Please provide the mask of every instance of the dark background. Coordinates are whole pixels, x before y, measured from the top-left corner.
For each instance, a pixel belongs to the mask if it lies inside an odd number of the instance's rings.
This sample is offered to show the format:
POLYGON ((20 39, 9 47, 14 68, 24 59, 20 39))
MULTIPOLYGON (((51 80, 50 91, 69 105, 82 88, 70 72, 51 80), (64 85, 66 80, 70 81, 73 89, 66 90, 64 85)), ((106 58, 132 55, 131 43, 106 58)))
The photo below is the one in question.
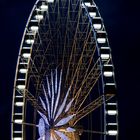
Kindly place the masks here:
MULTIPOLYGON (((119 112, 119 127, 120 135, 119 140, 136 140, 140 139, 139 131, 140 129, 140 66, 140 53, 139 49, 140 45, 140 28, 139 1, 133 0, 134 1, 122 0, 97 0, 95 1, 99 8, 101 14, 104 20, 110 43, 112 49, 112 53, 116 76, 117 88, 118 92, 119 112)), ((0 0, 0 140, 10 140, 10 130, 12 95, 12 91, 18 53, 22 36, 26 22, 35 1, 36 0, 0 0)))

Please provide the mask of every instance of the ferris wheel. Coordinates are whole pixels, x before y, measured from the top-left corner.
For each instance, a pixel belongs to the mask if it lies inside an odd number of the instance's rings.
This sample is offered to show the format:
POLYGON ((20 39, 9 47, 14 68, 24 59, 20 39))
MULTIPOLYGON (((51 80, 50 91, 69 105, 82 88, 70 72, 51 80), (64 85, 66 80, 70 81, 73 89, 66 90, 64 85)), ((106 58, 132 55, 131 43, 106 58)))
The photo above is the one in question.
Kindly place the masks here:
POLYGON ((100 140, 118 140, 118 113, 116 95, 116 85, 114 75, 114 67, 112 61, 111 50, 104 25, 96 4, 91 0, 37 0, 32 10, 26 25, 21 44, 17 63, 13 94, 12 115, 11 132, 11 140, 77 140, 84 139, 93 140, 91 139, 100 140))

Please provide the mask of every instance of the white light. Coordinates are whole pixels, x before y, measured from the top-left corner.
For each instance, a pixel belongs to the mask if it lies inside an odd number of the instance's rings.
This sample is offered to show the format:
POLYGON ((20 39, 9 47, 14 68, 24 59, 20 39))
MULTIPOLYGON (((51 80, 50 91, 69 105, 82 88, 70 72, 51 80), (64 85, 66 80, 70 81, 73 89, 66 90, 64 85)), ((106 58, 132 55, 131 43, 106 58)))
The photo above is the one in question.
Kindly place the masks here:
POLYGON ((65 129, 69 132, 72 132, 77 131, 73 128, 69 127, 65 129))
POLYGON ((117 103, 107 103, 107 105, 117 105, 117 103))
POLYGON ((29 63, 27 62, 20 62, 21 65, 27 65, 29 63))
POLYGON ((22 123, 22 119, 17 119, 13 122, 18 123, 22 123))
POLYGON ((90 2, 86 2, 84 3, 87 7, 91 7, 92 6, 90 2))
POLYGON ((53 0, 47 0, 49 4, 50 3, 53 3, 55 1, 53 0))
POLYGON ((97 38, 97 42, 102 44, 106 42, 106 38, 97 38))
POLYGON ((16 102, 15 105, 18 106, 23 106, 25 104, 22 102, 16 102))
POLYGON ((24 97, 20 95, 18 95, 14 97, 18 98, 22 98, 24 97))
POLYGON ((113 72, 106 71, 105 73, 104 71, 104 76, 107 77, 112 77, 113 76, 113 72))
POLYGON ((99 30, 101 29, 102 25, 100 24, 93 24, 94 29, 99 30))
MULTIPOLYGON (((110 47, 101 47, 101 49, 110 49, 110 47)), ((109 65, 108 63, 107 65, 109 65)), ((105 63, 105 65, 106 65, 106 64, 105 63)))
POLYGON ((113 67, 113 65, 111 64, 104 64, 105 67, 110 66, 108 67, 113 67))
POLYGON ((36 32, 38 31, 39 27, 37 26, 31 26, 30 29, 31 31, 36 32))
POLYGON ((32 39, 27 39, 25 42, 28 44, 33 44, 34 42, 34 40, 32 39))
POLYGON ((109 123, 106 125, 117 125, 117 123, 109 123))
POLYGON ((47 11, 48 9, 48 5, 41 5, 40 8, 42 11, 47 11))
POLYGON ((29 53, 24 53, 22 56, 25 58, 30 58, 31 54, 29 53))
POLYGON ((13 140, 22 140, 22 138, 20 137, 17 137, 13 138, 13 140))
POLYGON ((31 47, 24 47, 21 49, 31 49, 31 47))
POLYGON ((106 83, 106 85, 113 86, 116 84, 114 83, 106 83))
POLYGON ((27 73, 28 70, 26 69, 19 69, 19 72, 22 73, 27 73))
POLYGON ((110 55, 108 54, 101 54, 101 59, 106 60, 110 58, 110 55))
POLYGON ((115 110, 108 110, 107 113, 109 115, 116 115, 117 113, 117 111, 115 110))
POLYGON ((43 15, 36 15, 35 18, 37 20, 42 20, 43 19, 43 15))
POLYGON ((16 87, 20 90, 21 90, 25 89, 25 85, 19 85, 16 87))
POLYGON ((22 131, 14 131, 14 133, 22 133, 22 131))
POLYGON ((23 115, 23 113, 15 113, 15 115, 23 115))
MULTIPOLYGON (((27 32, 26 35, 30 36, 34 36, 35 34, 35 32, 31 31, 33 32, 27 32)), ((30 28, 29 27, 29 29, 30 29, 30 28)))
POLYGON ((96 16, 96 12, 89 12, 90 17, 95 17, 96 16))
POLYGON ((115 130, 109 130, 108 133, 108 135, 115 136, 119 133, 115 130))
POLYGON ((16 80, 18 81, 25 81, 27 79, 23 79, 19 78, 19 79, 16 80))

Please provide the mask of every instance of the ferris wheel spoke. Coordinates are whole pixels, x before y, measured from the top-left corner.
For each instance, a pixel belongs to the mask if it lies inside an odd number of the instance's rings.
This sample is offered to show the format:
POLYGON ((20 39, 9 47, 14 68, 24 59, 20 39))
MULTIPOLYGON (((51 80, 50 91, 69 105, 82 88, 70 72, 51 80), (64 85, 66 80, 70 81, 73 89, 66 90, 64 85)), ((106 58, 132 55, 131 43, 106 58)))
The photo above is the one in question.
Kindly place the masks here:
MULTIPOLYGON (((34 46, 33 44, 34 49, 32 50, 33 52, 32 51, 33 56, 37 51, 39 53, 37 54, 42 53, 46 52, 46 50, 47 50, 49 45, 50 45, 51 40, 48 40, 47 38, 49 34, 47 33, 44 34, 43 31, 39 30, 38 32, 37 30, 37 35, 36 36, 34 46), (44 47, 45 45, 46 47, 44 47), (47 46, 46 45, 47 43, 47 46)), ((42 26, 44 25, 40 25, 40 28, 44 27, 42 26)))
POLYGON ((90 92, 98 80, 100 76, 101 72, 101 71, 98 65, 99 59, 98 60, 92 68, 90 72, 88 73, 87 77, 83 80, 81 85, 78 91, 77 92, 76 94, 75 92, 75 104, 74 109, 77 110, 77 109, 79 110, 82 105, 90 93, 90 92))
POLYGON ((85 107, 78 111, 76 114, 75 120, 73 120, 73 126, 80 120, 91 112, 98 108, 99 107, 104 103, 104 100, 107 101, 111 99, 113 96, 114 98, 114 94, 105 94, 107 95, 103 95, 97 98, 97 99, 93 101, 85 107))
POLYGON ((34 127, 38 127, 38 125, 31 123, 24 122, 20 123, 16 122, 10 122, 13 123, 21 125, 29 126, 34 127))
POLYGON ((55 104, 53 117, 53 119, 56 113, 56 109, 58 108, 58 104, 60 99, 61 88, 62 76, 62 71, 61 69, 59 80, 58 87, 58 91, 55 104))
POLYGON ((34 86, 36 87, 40 86, 43 81, 38 82, 40 81, 38 80, 43 78, 41 77, 44 77, 46 73, 49 69, 50 65, 46 65, 48 66, 43 69, 46 69, 44 73, 42 74, 43 73, 39 72, 38 68, 39 66, 33 62, 35 61, 31 59, 31 63, 30 66, 31 64, 30 71, 30 75, 28 79, 32 81, 34 81, 34 86))
MULTIPOLYGON (((80 65, 83 65, 82 61, 87 59, 88 57, 89 59, 88 54, 91 53, 92 53, 92 49, 94 50, 94 48, 90 49, 90 50, 87 49, 89 45, 88 46, 88 41, 90 37, 91 33, 91 29, 90 28, 89 23, 86 23, 87 21, 84 23, 85 22, 81 23, 80 21, 77 27, 77 31, 76 29, 77 33, 76 31, 75 35, 74 39, 75 37, 75 43, 74 41, 75 45, 75 50, 74 48, 71 52, 71 54, 69 62, 68 71, 72 70, 71 71, 71 73, 67 73, 66 80, 70 75, 70 78, 72 74, 73 75, 73 79, 71 83, 73 83, 73 81, 75 77, 75 75, 78 75, 76 74, 80 72, 77 70, 81 68, 80 65), (79 61, 77 62, 72 62, 75 63, 76 67, 77 68, 70 67, 71 61, 75 60, 78 58, 76 58, 79 52, 78 51, 79 48, 77 46, 78 44, 77 43, 79 39, 80 40, 81 40, 82 36, 82 34, 83 34, 86 33, 84 41, 84 43, 83 47, 82 52, 79 53, 81 53, 78 59, 79 59, 79 61), (83 24, 81 25, 85 24, 85 26, 86 26, 84 30, 80 29, 78 28, 80 28, 80 24, 83 24), (80 38, 77 40, 76 37, 77 39, 77 34, 78 32, 81 33, 81 34, 80 38), (86 57, 84 56, 82 55, 86 55, 86 57)), ((86 65, 85 67, 87 67, 86 65)), ((90 56, 91 58, 91 55, 90 56)), ((75 85, 76 87, 76 84, 75 85)))
POLYGON ((50 105, 46 91, 44 87, 44 84, 43 86, 43 90, 46 102, 47 106, 48 115, 49 121, 51 118, 50 109, 50 105))
POLYGON ((81 79, 86 79, 87 76, 92 62, 93 62, 93 58, 96 48, 97 47, 93 47, 93 49, 92 50, 88 50, 88 52, 87 54, 85 50, 84 53, 87 55, 82 57, 81 58, 81 64, 79 61, 78 66, 75 71, 75 75, 74 76, 76 75, 76 82, 74 83, 75 85, 74 92, 73 90, 73 95, 75 95, 77 91, 75 90, 79 88, 79 82, 81 82, 81 79), (90 52, 90 53, 89 57, 87 57, 89 52, 90 52))
POLYGON ((74 37, 73 45, 72 43, 72 49, 70 55, 69 61, 68 62, 68 66, 66 74, 66 77, 65 80, 66 78, 65 83, 66 83, 69 75, 70 69, 70 65, 73 57, 73 53, 75 49, 76 45, 77 38, 76 37, 78 30, 80 19, 81 13, 81 9, 79 9, 79 11, 77 15, 77 21, 76 25, 77 23, 74 37))
POLYGON ((67 41, 68 33, 70 30, 69 25, 70 15, 69 10, 70 12, 70 1, 72 0, 69 0, 68 3, 67 17, 66 20, 66 28, 65 35, 64 44, 63 51, 62 64, 62 70, 64 66, 64 62, 66 50, 67 41))
POLYGON ((30 101, 30 103, 34 108, 35 109, 38 111, 39 111, 45 115, 46 117, 47 115, 47 114, 45 110, 46 109, 41 108, 43 107, 39 105, 37 99, 26 89, 23 90, 25 91, 21 91, 17 89, 16 89, 19 93, 19 94, 23 95, 23 93, 25 98, 29 103, 30 101))
MULTIPOLYGON (((46 64, 49 63, 46 57, 46 54, 48 57, 48 53, 50 50, 52 42, 50 41, 49 41, 45 50, 41 50, 41 48, 40 46, 40 50, 41 51, 37 51, 38 53, 36 54, 34 54, 32 61, 38 70, 40 74, 41 73, 45 71, 44 70, 47 68, 43 65, 46 63, 46 64), (38 55, 39 52, 41 53, 39 54, 38 55)), ((32 53, 36 53, 36 51, 35 49, 35 51, 32 53)), ((52 55, 51 56, 52 58, 52 55)))
POLYGON ((37 65, 33 62, 35 61, 31 59, 30 66, 31 64, 30 71, 30 77, 36 78, 35 79, 37 83, 39 77, 40 79, 42 77, 41 72, 40 74, 38 67, 37 69, 37 65))
MULTIPOLYGON (((73 84, 73 82, 75 86, 73 93, 75 93, 76 88, 78 80, 80 79, 78 77, 81 73, 83 75, 84 72, 88 70, 87 66, 85 66, 85 71, 84 69, 80 74, 81 69, 83 69, 84 67, 84 63, 81 63, 84 61, 85 57, 84 56, 83 57, 84 53, 88 56, 88 53, 87 55, 85 48, 87 47, 89 36, 90 38, 91 30, 88 34, 88 36, 86 40, 85 41, 82 52, 81 51, 81 55, 78 61, 77 65, 75 69, 74 68, 72 73, 75 73, 71 75, 73 75, 71 82, 71 87, 73 84), (76 78, 76 82, 74 83, 74 81, 76 78)), ((91 52, 91 54, 94 49, 95 51, 94 47, 93 50, 88 51, 91 52)), ((90 61, 92 60, 92 57, 90 57, 90 61)), ((90 64, 89 62, 89 66, 88 66, 89 68, 90 64)))
MULTIPOLYGON (((85 75, 86 76, 85 72, 86 74, 88 70, 90 65, 93 60, 92 58, 93 58, 95 50, 95 47, 93 47, 89 49, 88 45, 87 44, 87 38, 84 44, 83 49, 84 50, 82 50, 80 58, 77 59, 79 59, 76 65, 77 65, 75 69, 74 67, 72 70, 73 79, 72 82, 73 84, 73 80, 76 78, 77 79, 75 83, 74 83, 76 88, 77 84, 77 83, 81 76, 83 79, 82 75, 85 75)), ((76 59, 75 57, 74 60, 76 59)))
POLYGON ((82 131, 86 133, 90 133, 97 134, 106 135, 106 133, 101 131, 97 131, 89 130, 84 130, 82 131))

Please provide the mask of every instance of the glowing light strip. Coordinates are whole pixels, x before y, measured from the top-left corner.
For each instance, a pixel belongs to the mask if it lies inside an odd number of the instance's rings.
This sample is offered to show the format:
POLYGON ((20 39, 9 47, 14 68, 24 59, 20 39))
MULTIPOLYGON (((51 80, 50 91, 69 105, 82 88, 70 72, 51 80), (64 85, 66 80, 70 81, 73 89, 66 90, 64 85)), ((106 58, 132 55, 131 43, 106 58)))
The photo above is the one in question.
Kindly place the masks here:
POLYGON ((67 136, 61 132, 60 131, 56 131, 55 129, 55 133, 63 140, 69 140, 67 136))
POLYGON ((44 119, 45 123, 49 126, 50 125, 47 117, 39 111, 38 112, 43 119, 44 119))
POLYGON ((22 140, 22 138, 20 137, 14 137, 13 140, 22 140))
POLYGON ((70 88, 69 88, 63 101, 61 106, 60 107, 54 120, 56 120, 62 112, 66 104, 67 98, 69 94, 70 88))
POLYGON ((57 93, 57 68, 55 71, 55 93, 57 93))
POLYGON ((57 98, 55 104, 54 112, 53 117, 53 119, 56 113, 56 110, 58 106, 58 104, 60 97, 61 84, 62 76, 62 69, 61 71, 59 80, 59 84, 57 98))
POLYGON ((52 87, 52 91, 51 104, 51 119, 53 117, 53 113, 54 109, 53 110, 54 102, 54 88, 53 77, 53 73, 51 71, 51 81, 52 87))
POLYGON ((51 97, 51 95, 50 86, 49 81, 47 76, 47 84, 49 97, 51 97))
POLYGON ((61 126, 66 124, 76 115, 69 115, 69 116, 61 119, 55 126, 61 126))
POLYGON ((74 100, 73 98, 67 105, 65 111, 65 112, 69 111, 70 108, 74 100))
POLYGON ((46 101, 47 107, 48 112, 47 110, 49 121, 51 117, 50 114, 50 107, 48 97, 46 91, 44 87, 44 86, 43 84, 43 89, 46 101))
POLYGON ((41 98, 40 96, 39 98, 44 109, 46 110, 46 106, 44 102, 41 98))

